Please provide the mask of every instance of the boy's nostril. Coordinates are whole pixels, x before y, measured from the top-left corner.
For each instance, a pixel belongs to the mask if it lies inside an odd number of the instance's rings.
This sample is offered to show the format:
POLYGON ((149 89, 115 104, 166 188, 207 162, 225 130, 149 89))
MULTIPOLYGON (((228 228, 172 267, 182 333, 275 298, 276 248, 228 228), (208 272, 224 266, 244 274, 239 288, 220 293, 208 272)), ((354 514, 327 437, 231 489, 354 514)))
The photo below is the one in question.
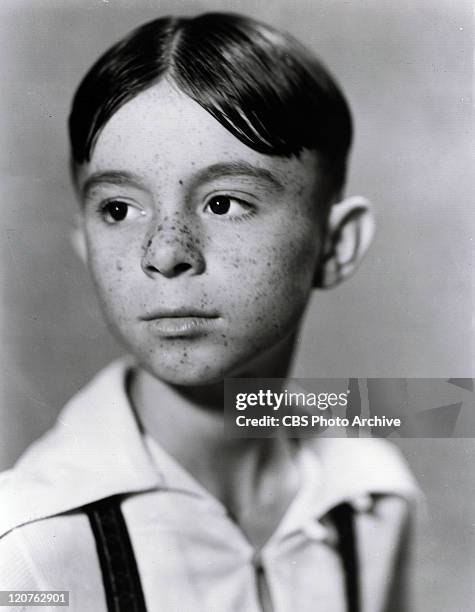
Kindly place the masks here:
POLYGON ((191 264, 184 262, 177 264, 174 268, 175 273, 178 274, 185 272, 190 269, 192 268, 191 264))
POLYGON ((145 271, 150 274, 160 274, 166 276, 173 276, 178 275, 187 271, 191 269, 192 265, 183 261, 182 263, 177 264, 171 268, 165 267, 159 267, 150 264, 145 267, 145 271))

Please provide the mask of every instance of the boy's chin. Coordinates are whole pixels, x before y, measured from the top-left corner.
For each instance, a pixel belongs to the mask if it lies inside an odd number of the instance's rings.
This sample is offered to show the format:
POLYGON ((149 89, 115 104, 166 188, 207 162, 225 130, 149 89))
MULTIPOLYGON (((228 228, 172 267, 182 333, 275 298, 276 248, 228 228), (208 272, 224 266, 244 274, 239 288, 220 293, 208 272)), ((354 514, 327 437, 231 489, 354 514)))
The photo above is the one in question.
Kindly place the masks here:
POLYGON ((225 377, 233 375, 233 368, 231 364, 227 364, 216 362, 210 360, 204 361, 199 360, 182 363, 169 358, 158 358, 150 360, 141 361, 141 365, 153 376, 157 379, 165 383, 176 386, 200 386, 213 385, 222 383, 225 377))
POLYGON ((190 368, 175 370, 172 368, 159 368, 151 371, 152 375, 163 382, 175 386, 185 386, 187 387, 213 385, 222 383, 227 374, 223 370, 215 371, 211 368, 204 370, 200 368, 190 368))

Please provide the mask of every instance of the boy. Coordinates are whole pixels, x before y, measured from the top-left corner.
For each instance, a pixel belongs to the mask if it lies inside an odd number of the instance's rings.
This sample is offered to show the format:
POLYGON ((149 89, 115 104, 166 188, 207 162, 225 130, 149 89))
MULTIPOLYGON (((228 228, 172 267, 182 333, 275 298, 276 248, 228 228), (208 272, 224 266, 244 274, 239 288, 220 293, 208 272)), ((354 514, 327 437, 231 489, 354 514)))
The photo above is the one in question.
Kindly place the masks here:
POLYGON ((252 20, 235 15, 209 14, 192 19, 162 18, 140 27, 110 49, 91 69, 76 92, 70 117, 73 180, 81 204, 75 245, 89 269, 109 326, 132 356, 109 366, 64 408, 56 427, 28 450, 15 469, 3 475, 0 535, 2 590, 68 590, 72 610, 243 611, 404 610, 401 562, 413 481, 396 452, 378 440, 224 439, 222 406, 224 377, 283 378, 287 375, 298 330, 312 287, 330 287, 352 274, 370 243, 373 227, 369 206, 361 197, 341 201, 352 129, 349 108, 337 85, 314 57, 294 40, 252 20))

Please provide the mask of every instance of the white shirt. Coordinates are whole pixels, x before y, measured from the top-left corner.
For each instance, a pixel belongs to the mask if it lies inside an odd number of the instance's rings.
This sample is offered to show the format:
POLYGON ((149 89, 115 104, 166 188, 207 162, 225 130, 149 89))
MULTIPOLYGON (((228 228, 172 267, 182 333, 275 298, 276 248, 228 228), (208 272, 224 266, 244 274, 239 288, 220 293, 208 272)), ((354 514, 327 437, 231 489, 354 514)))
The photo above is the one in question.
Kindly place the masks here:
MULTIPOLYGON (((80 508, 88 503, 117 494, 126 494, 122 508, 135 552, 148 612, 257 612, 261 610, 256 583, 256 552, 219 502, 153 440, 139 430, 124 387, 129 361, 119 360, 104 370, 63 409, 54 428, 29 448, 13 469, 0 475, 0 590, 70 590, 70 610, 76 612, 107 612, 95 544, 88 520, 80 508)), ((364 612, 407 611, 399 596, 402 544, 417 486, 397 450, 382 440, 321 438, 301 441, 299 453, 302 486, 279 525, 260 552, 274 612, 345 612, 344 578, 333 531, 324 518, 329 510, 345 500, 357 509, 356 526, 364 612)))

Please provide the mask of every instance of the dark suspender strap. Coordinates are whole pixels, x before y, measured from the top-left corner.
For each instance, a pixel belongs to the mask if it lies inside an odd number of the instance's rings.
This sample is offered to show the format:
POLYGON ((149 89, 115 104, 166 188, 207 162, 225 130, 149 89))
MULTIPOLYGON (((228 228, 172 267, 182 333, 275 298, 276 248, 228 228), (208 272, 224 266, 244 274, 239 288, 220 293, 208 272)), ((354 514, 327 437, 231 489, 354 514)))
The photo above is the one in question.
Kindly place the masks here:
POLYGON ((89 519, 94 537, 101 568, 105 593, 109 612, 146 612, 146 607, 137 566, 132 546, 125 521, 121 509, 119 496, 114 496, 89 504, 83 508, 89 519))
POLYGON ((347 607, 348 612, 359 612, 361 607, 360 602, 360 596, 358 558, 356 538, 354 522, 354 512, 352 506, 347 503, 343 503, 330 511, 330 515, 338 532, 338 545, 345 576, 347 607))

